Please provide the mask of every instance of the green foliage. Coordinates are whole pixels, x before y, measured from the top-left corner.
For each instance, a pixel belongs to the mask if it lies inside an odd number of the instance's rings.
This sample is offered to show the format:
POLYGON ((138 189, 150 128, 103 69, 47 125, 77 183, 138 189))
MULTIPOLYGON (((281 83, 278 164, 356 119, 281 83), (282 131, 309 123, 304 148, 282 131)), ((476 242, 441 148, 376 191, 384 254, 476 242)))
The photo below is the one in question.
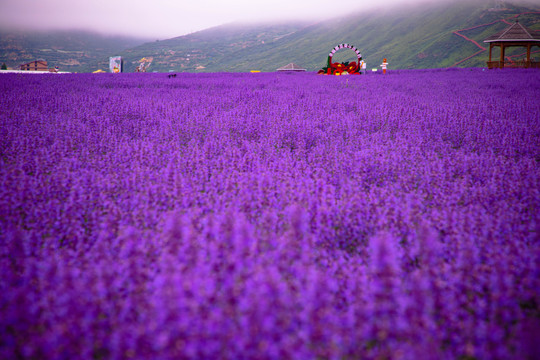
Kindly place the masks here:
MULTIPOLYGON (((476 45, 452 32, 492 22, 528 11, 540 11, 540 8, 527 8, 506 4, 504 10, 494 11, 489 3, 482 5, 459 2, 453 3, 412 6, 379 12, 375 11, 363 12, 336 19, 309 25, 303 24, 253 25, 249 26, 227 25, 160 42, 160 50, 153 44, 144 44, 123 53, 128 62, 144 56, 154 56, 153 71, 201 71, 205 72, 234 71, 244 72, 252 70, 273 71, 286 64, 293 62, 311 71, 317 71, 325 66, 328 53, 337 44, 347 42, 359 48, 369 69, 379 67, 384 57, 388 59, 390 69, 403 68, 433 68, 450 67, 480 50, 476 45), (186 60, 190 53, 190 61, 186 60)), ((466 36, 476 41, 483 46, 484 39, 509 25, 502 22, 497 22, 491 25, 461 32, 466 36)), ((456 66, 462 67, 483 67, 489 54, 485 51, 456 66)), ((520 21, 532 29, 540 29, 539 14, 520 15, 520 21)), ((338 62, 350 61, 355 58, 354 53, 345 49, 336 53, 334 60, 338 62)))
POLYGON ((40 58, 46 60, 49 67, 58 66, 61 71, 82 72, 92 72, 99 68, 104 69, 108 68, 108 56, 119 55, 117 53, 145 42, 147 39, 118 36, 106 36, 90 32, 78 31, 24 32, 16 32, 0 31, 0 62, 6 63, 8 67, 18 68, 20 64, 32 61, 40 58))
MULTIPOLYGON (((272 71, 291 62, 295 63, 311 71, 317 71, 325 66, 328 54, 336 44, 347 42, 357 47, 361 52, 368 69, 378 68, 384 58, 388 59, 390 69, 408 69, 453 67, 457 62, 459 67, 484 67, 489 53, 485 51, 465 61, 460 62, 480 50, 475 44, 455 34, 456 31, 494 22, 490 25, 459 32, 487 48, 484 39, 509 25, 497 20, 508 19, 520 13, 540 11, 540 6, 521 6, 505 3, 504 9, 495 9, 491 2, 454 2, 426 4, 386 10, 355 13, 339 18, 312 24, 298 22, 263 24, 229 24, 166 40, 145 42, 141 39, 108 38, 94 34, 76 33, 51 33, 44 35, 28 34, 19 38, 18 43, 23 50, 15 50, 13 36, 0 33, 0 60, 14 67, 24 62, 42 58, 46 59, 51 67, 57 65, 64 71, 88 72, 108 68, 108 56, 119 55, 124 56, 124 71, 132 73, 142 57, 153 57, 153 62, 147 71, 170 72, 216 72, 229 71, 244 72, 252 70, 272 71)), ((540 30, 540 16, 536 14, 524 14, 519 17, 521 23, 533 30, 540 30)), ((352 51, 345 49, 336 53, 334 58, 336 62, 352 61, 355 57, 352 51)), ((519 55, 524 49, 516 48, 510 50, 506 55, 519 55)))

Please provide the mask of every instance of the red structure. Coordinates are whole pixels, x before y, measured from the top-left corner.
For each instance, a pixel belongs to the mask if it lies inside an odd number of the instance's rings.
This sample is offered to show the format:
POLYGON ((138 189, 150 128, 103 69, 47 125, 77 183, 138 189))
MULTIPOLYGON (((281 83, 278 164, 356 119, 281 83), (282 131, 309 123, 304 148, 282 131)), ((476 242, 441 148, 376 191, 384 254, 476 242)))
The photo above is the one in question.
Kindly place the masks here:
POLYGON ((540 35, 538 32, 530 30, 525 27, 517 21, 501 32, 498 33, 487 38, 484 42, 489 44, 489 58, 487 65, 489 69, 509 67, 530 68, 540 68, 540 63, 531 59, 531 53, 534 46, 540 47, 540 35), (505 49, 510 47, 526 47, 526 58, 522 60, 513 61, 509 59, 505 62, 505 49), (500 47, 500 57, 499 61, 492 61, 492 49, 495 47, 500 47))
POLYGON ((20 65, 20 70, 33 71, 49 71, 48 66, 46 61, 42 59, 40 59, 24 64, 20 65))
POLYGON ((327 59, 327 66, 318 71, 318 74, 331 75, 344 75, 348 74, 357 75, 361 74, 360 71, 363 62, 362 57, 359 50, 355 47, 351 45, 346 43, 342 43, 333 48, 329 55, 327 59), (337 63, 333 63, 332 60, 333 55, 338 51, 345 48, 353 50, 357 56, 358 62, 353 61, 351 62, 337 63))
POLYGON ((383 62, 380 66, 382 67, 383 74, 386 74, 387 67, 388 63, 386 57, 385 59, 384 57, 383 62))

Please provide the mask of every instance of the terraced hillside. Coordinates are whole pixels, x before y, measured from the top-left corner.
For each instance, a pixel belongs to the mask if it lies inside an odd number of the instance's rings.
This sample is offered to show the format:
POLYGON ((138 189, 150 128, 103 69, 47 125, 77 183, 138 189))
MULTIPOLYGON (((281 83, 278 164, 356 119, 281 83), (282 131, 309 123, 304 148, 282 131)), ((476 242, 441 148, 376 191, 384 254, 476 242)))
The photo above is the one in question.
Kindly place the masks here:
MULTIPOLYGON (((123 52, 132 69, 141 57, 154 56, 155 62, 152 67, 154 71, 246 71, 253 70, 272 71, 292 61, 313 72, 324 66, 329 50, 339 43, 351 43, 360 49, 369 67, 377 67, 384 58, 389 58, 390 68, 436 68, 457 66, 462 67, 484 67, 488 55, 473 42, 483 45, 482 41, 490 35, 503 29, 518 16, 524 25, 533 30, 540 30, 540 7, 515 5, 487 2, 483 5, 460 2, 448 4, 437 4, 364 12, 313 24, 305 24, 270 26, 226 25, 157 43, 145 44, 123 52)), ((345 52, 336 54, 335 60, 345 59, 355 54, 345 52)), ((518 55, 521 49, 517 49, 508 56, 518 55)))
MULTIPOLYGON (((310 71, 315 71, 324 66, 329 51, 337 44, 347 42, 359 48, 369 68, 378 67, 383 58, 388 58, 390 69, 412 69, 458 67, 483 67, 488 58, 483 41, 487 37, 503 29, 519 17, 519 21, 533 31, 540 31, 540 5, 520 5, 516 3, 487 0, 473 3, 463 1, 401 7, 359 12, 315 23, 295 22, 256 24, 228 24, 165 40, 146 42, 140 39, 108 38, 98 35, 65 33, 61 34, 0 34, 0 62, 6 62, 8 66, 16 66, 20 63, 43 57, 52 66, 58 65, 62 70, 88 72, 99 68, 106 69, 109 56, 120 55, 124 57, 125 72, 133 72, 142 57, 154 59, 148 71, 167 72, 243 72, 253 70, 272 71, 291 62, 296 63, 310 71)), ((353 56, 352 52, 343 51, 336 54, 335 61, 344 61, 353 56)), ((516 48, 506 54, 510 59, 522 57, 523 49, 516 48)), ((534 48, 533 57, 540 61, 539 48, 534 48)))

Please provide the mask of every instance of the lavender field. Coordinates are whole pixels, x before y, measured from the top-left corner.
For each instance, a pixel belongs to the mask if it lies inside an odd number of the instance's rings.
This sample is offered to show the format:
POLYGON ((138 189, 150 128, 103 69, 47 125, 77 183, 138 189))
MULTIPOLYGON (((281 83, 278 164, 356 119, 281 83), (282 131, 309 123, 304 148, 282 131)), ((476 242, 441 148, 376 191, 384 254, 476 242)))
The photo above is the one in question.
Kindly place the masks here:
POLYGON ((163 74, 130 74, 0 75, 0 359, 539 359, 540 318, 540 72, 527 70, 455 70, 404 71, 343 77, 307 74, 179 74, 175 79, 163 74))

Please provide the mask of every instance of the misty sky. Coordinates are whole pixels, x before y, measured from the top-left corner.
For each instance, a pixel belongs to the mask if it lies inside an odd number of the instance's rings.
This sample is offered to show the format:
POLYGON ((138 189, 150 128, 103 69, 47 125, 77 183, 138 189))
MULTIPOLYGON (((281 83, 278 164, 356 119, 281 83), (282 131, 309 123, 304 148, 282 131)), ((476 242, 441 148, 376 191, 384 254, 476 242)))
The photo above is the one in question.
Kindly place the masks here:
MULTIPOLYGON (((176 0, 5 0, 0 0, 0 23, 3 28, 44 29, 73 29, 94 30, 103 33, 129 35, 160 39, 173 37, 234 21, 285 20, 299 19, 314 20, 345 15, 352 11, 409 2, 416 0, 309 0, 176 0)), ((422 0, 434 2, 438 0, 422 0)))

